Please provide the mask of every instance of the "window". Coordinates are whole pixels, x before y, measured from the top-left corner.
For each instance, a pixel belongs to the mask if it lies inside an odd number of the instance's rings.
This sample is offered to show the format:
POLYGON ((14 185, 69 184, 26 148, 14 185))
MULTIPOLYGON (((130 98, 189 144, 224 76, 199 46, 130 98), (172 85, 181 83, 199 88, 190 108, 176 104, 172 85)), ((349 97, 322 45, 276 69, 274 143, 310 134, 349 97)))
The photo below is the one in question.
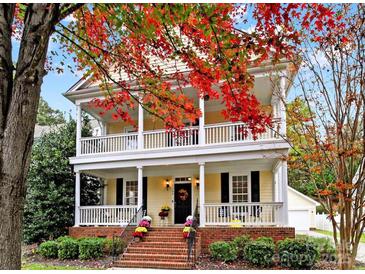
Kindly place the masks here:
POLYGON ((249 202, 248 188, 248 176, 244 175, 241 175, 237 176, 232 176, 232 202, 235 203, 249 202))
POLYGON ((175 182, 187 182, 191 181, 191 177, 176 177, 175 180, 175 182))
POLYGON ((137 205, 138 191, 138 182, 136 181, 126 181, 125 188, 125 205, 137 205))

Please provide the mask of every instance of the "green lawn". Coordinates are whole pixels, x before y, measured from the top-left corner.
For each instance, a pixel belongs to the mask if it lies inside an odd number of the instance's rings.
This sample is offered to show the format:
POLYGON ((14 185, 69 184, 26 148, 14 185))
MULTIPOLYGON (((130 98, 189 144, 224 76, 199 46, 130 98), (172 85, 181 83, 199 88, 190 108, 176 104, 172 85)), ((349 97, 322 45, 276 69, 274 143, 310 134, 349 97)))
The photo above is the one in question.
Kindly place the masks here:
POLYGON ((22 265, 22 270, 102 270, 99 268, 89 268, 85 267, 69 266, 56 266, 38 263, 28 263, 30 264, 26 264, 22 265))
MULTIPOLYGON (((324 235, 333 236, 333 232, 331 231, 319 230, 317 229, 314 231, 324 235)), ((362 243, 365 243, 365 234, 363 234, 360 239, 361 244, 362 243)))

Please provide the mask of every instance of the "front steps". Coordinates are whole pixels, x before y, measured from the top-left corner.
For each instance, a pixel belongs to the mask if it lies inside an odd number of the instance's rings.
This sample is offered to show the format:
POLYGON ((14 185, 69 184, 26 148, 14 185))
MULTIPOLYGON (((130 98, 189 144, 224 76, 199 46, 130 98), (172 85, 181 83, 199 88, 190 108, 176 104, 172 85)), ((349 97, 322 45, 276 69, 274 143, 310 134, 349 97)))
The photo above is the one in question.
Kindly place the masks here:
POLYGON ((187 261, 188 259, 188 254, 187 243, 182 234, 183 227, 169 227, 165 228, 150 228, 149 231, 143 241, 137 242, 132 242, 127 248, 127 249, 118 261, 114 262, 114 267, 135 268, 147 268, 170 269, 191 269, 192 263, 187 261))

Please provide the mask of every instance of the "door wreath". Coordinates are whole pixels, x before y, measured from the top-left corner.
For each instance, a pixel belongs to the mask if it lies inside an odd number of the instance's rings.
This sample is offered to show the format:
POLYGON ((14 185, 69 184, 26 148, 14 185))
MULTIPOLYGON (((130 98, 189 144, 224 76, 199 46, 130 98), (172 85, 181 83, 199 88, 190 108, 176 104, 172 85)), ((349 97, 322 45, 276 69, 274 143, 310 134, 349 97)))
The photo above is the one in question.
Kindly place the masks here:
POLYGON ((178 192, 178 196, 180 200, 185 201, 186 201, 189 196, 188 192, 186 192, 188 191, 184 189, 180 189, 178 192))

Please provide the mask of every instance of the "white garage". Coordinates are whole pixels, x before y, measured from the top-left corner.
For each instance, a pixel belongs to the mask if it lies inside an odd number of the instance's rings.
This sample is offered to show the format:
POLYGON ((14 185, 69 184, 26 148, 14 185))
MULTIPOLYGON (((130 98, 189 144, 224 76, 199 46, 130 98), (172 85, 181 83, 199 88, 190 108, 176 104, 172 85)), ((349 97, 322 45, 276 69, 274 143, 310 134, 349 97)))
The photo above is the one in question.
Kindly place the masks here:
POLYGON ((288 186, 288 208, 289 226, 293 227, 297 230, 307 231, 311 228, 315 228, 315 222, 316 208, 319 204, 318 202, 294 189, 288 186))

